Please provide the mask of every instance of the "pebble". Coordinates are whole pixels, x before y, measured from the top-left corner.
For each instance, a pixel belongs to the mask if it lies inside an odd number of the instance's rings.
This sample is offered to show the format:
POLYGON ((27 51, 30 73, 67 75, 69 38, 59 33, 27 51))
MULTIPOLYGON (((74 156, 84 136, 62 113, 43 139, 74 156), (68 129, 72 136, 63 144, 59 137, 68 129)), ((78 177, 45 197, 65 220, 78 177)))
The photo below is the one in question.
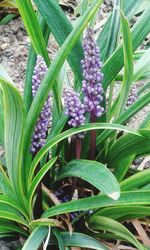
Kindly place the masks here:
POLYGON ((2 65, 6 70, 14 82, 21 92, 22 92, 23 84, 25 78, 25 74, 27 58, 28 51, 27 42, 27 35, 23 25, 21 21, 21 17, 16 19, 12 20, 9 24, 1 26, 0 47, 0 60, 2 65))
POLYGON ((5 43, 10 43, 10 38, 8 37, 1 37, 1 41, 5 43))
POLYGON ((104 4, 107 4, 105 5, 110 6, 111 5, 112 6, 113 5, 112 0, 104 0, 104 4))
POLYGON ((0 48, 2 49, 0 50, 5 50, 7 48, 8 44, 9 43, 3 43, 0 48))

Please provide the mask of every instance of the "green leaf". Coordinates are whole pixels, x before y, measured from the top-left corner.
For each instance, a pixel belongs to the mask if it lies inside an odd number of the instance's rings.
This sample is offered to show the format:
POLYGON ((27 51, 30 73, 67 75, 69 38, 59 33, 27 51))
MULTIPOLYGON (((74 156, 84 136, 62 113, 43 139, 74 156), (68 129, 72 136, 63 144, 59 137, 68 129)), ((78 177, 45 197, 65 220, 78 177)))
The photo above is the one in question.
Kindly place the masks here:
POLYGON ((0 229, 0 234, 8 232, 6 233, 12 233, 12 232, 16 233, 16 232, 26 237, 28 237, 28 233, 25 233, 27 232, 14 224, 3 220, 0 220, 0 226, 1 224, 0 229))
POLYGON ((142 89, 141 87, 137 94, 139 97, 145 90, 149 89, 147 90, 150 90, 150 82, 149 81, 146 85, 145 83, 143 87, 142 85, 142 89))
MULTIPOLYGON (((103 85, 104 89, 106 89, 119 72, 123 66, 124 61, 123 60, 123 45, 121 44, 115 51, 112 55, 106 62, 104 65, 103 69, 104 77, 103 85)), ((137 22, 133 27, 131 31, 132 39, 133 43, 132 44, 133 47, 133 51, 135 51, 141 43, 146 36, 150 31, 150 6, 148 6, 148 7, 143 13, 137 22)))
POLYGON ((146 185, 142 187, 141 186, 141 190, 150 190, 150 183, 146 185))
POLYGON ((128 229, 120 223, 112 219, 106 217, 95 215, 91 215, 87 220, 89 227, 93 230, 97 231, 102 230, 110 232, 118 236, 122 236, 120 237, 124 239, 124 240, 129 242, 131 243, 140 250, 144 250, 144 248, 142 246, 128 229))
POLYGON ((150 181, 150 169, 145 169, 147 170, 143 170, 138 173, 135 174, 127 178, 123 181, 121 183, 121 190, 125 191, 129 190, 133 190, 141 187, 149 183, 150 181))
MULTIPOLYGON (((25 83, 24 92, 24 100, 26 111, 28 112, 29 109, 32 102, 32 79, 33 71, 35 66, 36 60, 36 53, 32 45, 32 43, 30 46, 28 59, 26 73, 25 83)), ((45 40, 45 44, 47 44, 50 32, 48 27, 43 18, 39 17, 39 22, 40 28, 43 34, 43 36, 45 40)))
POLYGON ((124 178, 132 164, 133 160, 134 160, 136 155, 134 153, 133 155, 124 157, 119 161, 118 160, 116 167, 115 165, 115 169, 114 174, 117 179, 119 182, 122 181, 123 177, 124 178))
POLYGON ((34 226, 47 226, 56 227, 60 227, 61 224, 62 223, 57 220, 53 219, 46 219, 40 218, 42 219, 39 219, 31 221, 30 225, 33 227, 34 226))
MULTIPOLYGON (((149 92, 145 94, 140 98, 125 111, 116 119, 112 122, 114 123, 119 124, 124 124, 131 118, 139 111, 144 107, 150 102, 150 92, 149 92)), ((107 131, 107 130, 103 132, 97 137, 97 145, 101 144, 102 143, 111 135, 113 135, 114 131, 107 131)))
POLYGON ((46 45, 43 37, 42 32, 39 25, 38 20, 32 5, 30 0, 26 0, 22 1, 20 0, 16 0, 16 3, 20 13, 22 17, 22 19, 26 28, 30 38, 33 46, 37 54, 39 54, 43 56, 47 64, 49 64, 49 58, 48 53, 46 49, 46 45))
POLYGON ((4 146, 4 113, 3 104, 2 97, 2 93, 0 90, 0 144, 4 146))
POLYGON ((0 156, 0 164, 5 167, 6 167, 6 160, 4 156, 0 156))
POLYGON ((134 135, 129 135, 131 134, 125 135, 123 136, 116 141, 112 146, 107 156, 108 162, 109 165, 115 167, 116 167, 118 162, 124 158, 128 156, 128 157, 135 154, 140 156, 141 155, 145 155, 150 154, 150 130, 141 130, 140 133, 142 135, 141 137, 134 135))
POLYGON ((25 119, 24 109, 22 100, 21 96, 17 90, 14 86, 3 79, 0 79, 0 87, 3 94, 4 117, 4 133, 5 151, 6 161, 9 177, 16 193, 17 193, 20 200, 22 196, 23 198, 22 169, 22 160, 24 135, 25 119))
POLYGON ((147 49, 143 56, 141 57, 135 65, 134 68, 134 75, 133 79, 134 81, 138 81, 142 76, 150 71, 150 49, 147 49))
POLYGON ((28 229, 29 227, 29 225, 24 219, 20 218, 22 217, 17 215, 17 214, 6 211, 2 211, 0 208, 0 218, 16 222, 22 225, 27 227, 28 229))
POLYGON ((85 234, 79 233, 74 233, 74 231, 71 235, 69 232, 62 232, 59 234, 61 234, 63 241, 66 246, 71 246, 85 248, 99 250, 108 250, 108 248, 92 237, 89 236, 85 234))
MULTIPOLYGON (((136 14, 140 7, 143 3, 143 1, 139 0, 132 0, 128 1, 124 0, 120 0, 121 4, 123 7, 122 8, 125 15, 126 16, 127 16, 129 20, 136 14)), ((105 53, 105 46, 107 43, 108 31, 109 33, 111 22, 112 24, 112 14, 111 14, 103 28, 98 37, 97 42, 100 48, 102 61, 105 61, 103 60, 105 53)))
POLYGON ((142 122, 139 128, 142 129, 142 128, 146 129, 150 129, 150 111, 142 122))
POLYGON ((99 190, 111 198, 115 200, 119 199, 120 193, 120 188, 118 183, 114 177, 114 175, 107 169, 105 165, 102 164, 95 161, 83 160, 73 160, 65 166, 62 169, 57 175, 56 177, 56 181, 57 181, 70 176, 81 178, 85 180, 91 184, 99 190))
MULTIPOLYGON (((47 23, 52 33, 60 47, 61 47, 73 29, 72 25, 71 24, 62 10, 56 1, 52 0, 34 0, 35 3, 38 8, 39 11, 47 23)), ((80 41, 77 41, 77 42, 68 57, 68 61, 77 79, 79 84, 81 85, 82 77, 80 62, 83 56, 83 54, 80 41)))
POLYGON ((120 5, 120 0, 115 0, 114 3, 113 10, 111 18, 110 27, 108 34, 108 36, 105 48, 105 52, 104 56, 105 55, 103 60, 106 61, 111 54, 113 53, 117 46, 119 35, 120 19, 119 11, 120 5))
POLYGON ((30 249, 38 250, 41 245, 43 241, 46 237, 48 233, 48 227, 44 227, 40 226, 41 227, 37 227, 31 234, 25 243, 22 249, 23 250, 32 250, 30 249))
POLYGON ((33 71, 35 66, 36 60, 36 52, 34 50, 32 45, 30 45, 28 60, 27 64, 26 75, 25 81, 24 94, 24 102, 26 111, 27 113, 31 105, 33 97, 32 99, 32 81, 33 71))
POLYGON ((5 1, 5 0, 4 1, 2 0, 0 4, 0 7, 6 7, 10 8, 11 7, 16 8, 17 7, 15 1, 16 0, 9 0, 5 1))
POLYGON ((59 231, 55 228, 53 228, 52 231, 58 242, 59 249, 61 250, 65 250, 64 243, 62 236, 60 231, 59 231))
POLYGON ((15 236, 13 235, 15 234, 9 233, 0 233, 0 238, 5 238, 5 237, 9 238, 10 236, 10 238, 15 236))
POLYGON ((132 41, 130 31, 130 27, 127 19, 121 11, 122 34, 123 32, 123 42, 124 60, 124 74, 123 81, 121 87, 118 103, 118 108, 117 113, 120 114, 124 110, 128 97, 131 87, 133 76, 133 56, 132 45, 132 41))
POLYGON ((12 197, 14 199, 16 198, 16 194, 15 193, 8 177, 3 169, 1 165, 0 166, 0 188, 1 192, 9 197, 12 197))
MULTIPOLYGON (((48 142, 57 135, 61 133, 66 123, 68 118, 67 119, 67 115, 66 117, 62 111, 62 114, 60 116, 56 116, 59 118, 57 118, 57 122, 54 118, 55 114, 56 115, 56 112, 54 112, 52 120, 52 128, 46 139, 46 142, 48 142), (55 124, 54 122, 55 120, 55 124)), ((44 159, 45 161, 47 156, 46 153, 42 160, 43 163, 44 161, 44 159)), ((55 156, 55 153, 52 152, 52 155, 55 156)), ((54 152, 54 149, 53 150, 54 152)))
POLYGON ((150 205, 150 191, 144 191, 134 191, 122 192, 120 198, 116 201, 115 201, 110 198, 103 195, 99 195, 91 197, 75 200, 57 205, 50 208, 46 211, 43 213, 42 217, 45 218, 63 214, 66 213, 77 211, 84 211, 92 209, 98 209, 103 207, 116 206, 123 206, 127 205, 131 206, 136 205, 140 206, 143 205, 150 205))
POLYGON ((16 17, 16 14, 12 14, 14 13, 11 14, 11 13, 7 15, 5 17, 0 20, 0 25, 5 25, 9 23, 12 19, 16 17))
POLYGON ((11 197, 3 196, 5 195, 0 195, 0 205, 1 203, 0 209, 1 211, 1 209, 10 212, 8 211, 13 212, 17 214, 22 214, 28 221, 28 216, 24 210, 20 205, 18 202, 18 201, 15 200, 15 196, 13 200, 11 197))
POLYGON ((74 12, 75 16, 82 15, 84 14, 88 7, 91 3, 91 0, 86 1, 88 0, 82 0, 78 3, 77 7, 76 7, 74 12))
POLYGON ((145 217, 150 215, 150 207, 143 206, 139 206, 138 205, 134 206, 119 206, 108 208, 101 209, 97 211, 93 214, 95 215, 108 217, 117 220, 115 219, 119 220, 118 219, 122 221, 123 219, 123 221, 128 219, 139 218, 145 217))
MULTIPOLYGON (((130 167, 132 163, 135 158, 136 155, 134 154, 129 157, 128 155, 124 158, 117 162, 116 168, 114 173, 118 181, 121 181, 124 177, 128 171, 128 170, 130 167)), ((141 124, 139 128, 141 129, 143 128, 147 129, 150 128, 150 111, 148 114, 141 124)))
POLYGON ((128 127, 120 125, 105 123, 91 123, 93 124, 88 124, 81 126, 77 128, 72 128, 60 134, 59 134, 53 138, 48 142, 45 145, 37 154, 34 159, 31 166, 30 167, 29 176, 33 173, 37 165, 45 154, 54 146, 61 141, 67 138, 72 135, 85 131, 89 131, 95 129, 95 130, 100 129, 104 129, 111 130, 111 129, 124 131, 130 133, 136 134, 137 136, 141 136, 135 130, 127 128, 128 127))
MULTIPOLYGON (((34 178, 29 189, 29 201, 30 207, 31 209, 31 204, 33 196, 39 183, 42 179, 46 173, 53 165, 56 162, 57 158, 58 157, 55 157, 53 158, 46 163, 40 170, 36 176, 34 178)), ((32 177, 31 175, 30 177, 32 177)))

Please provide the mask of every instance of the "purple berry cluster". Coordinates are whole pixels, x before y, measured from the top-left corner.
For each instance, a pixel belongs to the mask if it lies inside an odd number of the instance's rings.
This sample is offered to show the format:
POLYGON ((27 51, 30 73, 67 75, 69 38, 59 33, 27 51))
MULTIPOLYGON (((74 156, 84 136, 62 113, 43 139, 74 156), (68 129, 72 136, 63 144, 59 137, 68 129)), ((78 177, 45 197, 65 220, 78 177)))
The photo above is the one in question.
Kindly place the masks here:
MULTIPOLYGON (((50 95, 49 95, 47 100, 44 105, 37 122, 33 136, 32 135, 31 147, 30 149, 31 153, 35 154, 44 146, 46 139, 46 134, 48 130, 49 124, 50 126, 51 112, 51 100, 50 95)), ((36 64, 32 78, 32 96, 34 97, 39 87, 42 80, 43 80, 44 76, 47 71, 47 67, 44 60, 43 60, 42 56, 38 55, 37 58, 36 64)))
POLYGON ((99 117, 103 114, 104 110, 104 108, 99 104, 102 102, 103 98, 102 94, 103 94, 102 82, 104 77, 103 73, 100 71, 102 67, 102 63, 100 60, 99 49, 96 45, 95 41, 94 40, 94 33, 92 29, 88 28, 85 36, 83 42, 84 59, 80 62, 82 67, 84 80, 82 82, 82 89, 84 96, 84 103, 85 109, 88 113, 89 111, 93 117, 99 117))
MULTIPOLYGON (((77 127, 85 124, 85 118, 84 114, 85 114, 84 104, 80 101, 79 94, 71 89, 67 89, 69 90, 64 90, 64 98, 65 110, 65 114, 70 117, 68 124, 73 127, 77 127)), ((79 133, 78 136, 78 137, 82 138, 84 136, 83 133, 79 133)))
MULTIPOLYGON (((60 189, 54 192, 54 193, 60 202, 63 203, 71 201, 71 200, 70 196, 66 193, 65 193, 63 189, 60 189)), ((70 219, 72 220, 80 214, 82 213, 82 211, 79 211, 75 212, 71 212, 70 215, 70 219)))
POLYGON ((70 200, 69 195, 64 193, 63 189, 60 189, 54 192, 54 193, 58 199, 61 203, 68 202, 70 200))
POLYGON ((132 105, 137 99, 137 91, 135 86, 134 85, 131 89, 131 91, 130 91, 126 105, 126 108, 132 105))

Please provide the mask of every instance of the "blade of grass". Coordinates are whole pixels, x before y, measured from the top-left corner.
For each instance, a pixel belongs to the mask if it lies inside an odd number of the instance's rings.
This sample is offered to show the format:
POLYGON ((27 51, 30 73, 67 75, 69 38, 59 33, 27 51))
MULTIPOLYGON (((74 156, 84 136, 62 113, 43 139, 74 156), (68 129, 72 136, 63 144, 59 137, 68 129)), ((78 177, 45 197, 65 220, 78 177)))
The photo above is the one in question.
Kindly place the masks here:
POLYGON ((128 97, 131 87, 133 76, 133 56, 132 45, 132 41, 130 31, 130 27, 127 19, 124 15, 122 11, 120 12, 121 16, 122 29, 123 37, 123 42, 124 60, 124 76, 123 81, 121 87, 118 103, 117 116, 124 110, 128 97))

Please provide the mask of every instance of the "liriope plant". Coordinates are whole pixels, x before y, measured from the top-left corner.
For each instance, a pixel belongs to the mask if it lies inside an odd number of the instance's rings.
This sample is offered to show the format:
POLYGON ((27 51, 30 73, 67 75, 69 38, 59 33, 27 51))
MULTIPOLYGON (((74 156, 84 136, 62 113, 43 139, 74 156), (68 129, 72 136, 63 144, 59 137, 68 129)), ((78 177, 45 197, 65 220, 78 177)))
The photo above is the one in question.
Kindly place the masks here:
POLYGON ((134 83, 140 79, 149 79, 149 50, 136 51, 150 30, 150 7, 149 2, 145 8, 141 1, 114 1, 114 10, 95 41, 92 20, 102 4, 102 0, 89 1, 76 24, 72 25, 58 5, 58 1, 50 0, 34 0, 37 9, 36 13, 30 0, 15 0, 31 42, 28 59, 23 98, 4 69, 0 66, 0 143, 4 149, 4 155, 0 157, 0 237, 21 236, 24 240, 23 250, 40 249, 70 249, 74 247, 86 249, 108 249, 112 240, 121 240, 139 249, 149 249, 142 242, 138 241, 131 228, 126 228, 125 221, 136 218, 144 218, 150 215, 150 195, 149 183, 150 179, 149 170, 134 171, 129 168, 136 157, 150 154, 150 142, 149 123, 150 113, 141 121, 138 130, 129 128, 127 124, 131 118, 150 102, 149 83, 136 92, 134 83), (60 48, 53 62, 47 53, 47 45, 50 34, 53 35, 60 48), (66 83, 67 63, 70 66, 74 80, 69 89, 66 83), (143 11, 137 22, 130 28, 129 22, 133 15, 143 11), (113 94, 118 79, 120 83, 119 90, 114 100, 113 94))

